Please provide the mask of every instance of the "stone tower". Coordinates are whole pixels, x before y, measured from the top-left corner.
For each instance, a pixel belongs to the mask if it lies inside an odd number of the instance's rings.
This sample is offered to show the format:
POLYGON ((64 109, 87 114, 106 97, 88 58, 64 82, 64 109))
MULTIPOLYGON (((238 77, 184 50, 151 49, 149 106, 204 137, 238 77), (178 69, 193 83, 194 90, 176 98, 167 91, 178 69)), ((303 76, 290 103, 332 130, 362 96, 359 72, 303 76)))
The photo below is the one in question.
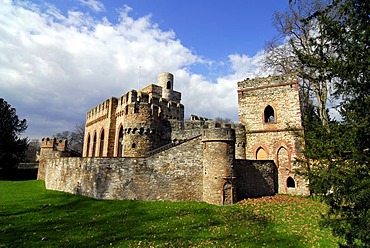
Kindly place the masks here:
POLYGON ((222 205, 226 205, 233 204, 236 200, 235 177, 234 173, 235 151, 235 130, 229 126, 221 127, 216 126, 208 129, 204 129, 202 136, 202 141, 204 145, 203 152, 203 201, 211 204, 222 205))
POLYGON ((127 157, 143 157, 150 151, 161 145, 161 140, 160 136, 161 132, 161 128, 159 108, 154 102, 150 103, 148 98, 142 96, 138 97, 138 93, 134 90, 132 91, 128 92, 125 105, 122 123, 123 127, 122 156, 127 157))
POLYGON ((295 158, 301 156, 299 134, 303 132, 301 117, 299 94, 299 89, 297 77, 292 75, 287 75, 283 76, 276 76, 265 78, 247 79, 238 83, 238 88, 239 122, 246 126, 246 159, 269 160, 273 160, 278 168, 278 193, 306 194, 307 189, 305 181, 295 175, 293 163, 295 158))
POLYGON ((162 87, 162 97, 169 100, 173 100, 173 87, 174 79, 173 74, 166 72, 165 72, 158 75, 158 85, 162 87))

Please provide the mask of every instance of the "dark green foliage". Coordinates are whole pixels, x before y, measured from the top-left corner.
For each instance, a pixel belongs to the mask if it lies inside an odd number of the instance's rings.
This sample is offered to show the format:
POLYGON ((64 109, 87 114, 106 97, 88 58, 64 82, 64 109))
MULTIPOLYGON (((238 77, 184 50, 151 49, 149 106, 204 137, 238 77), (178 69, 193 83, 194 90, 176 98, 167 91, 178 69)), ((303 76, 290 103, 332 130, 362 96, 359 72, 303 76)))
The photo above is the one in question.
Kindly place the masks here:
POLYGON ((25 156, 25 152, 28 146, 28 138, 20 138, 19 135, 25 131, 27 127, 26 119, 20 120, 18 118, 15 108, 11 108, 11 107, 4 99, 0 98, 0 167, 4 170, 10 170, 14 168, 25 156))
POLYGON ((304 166, 303 174, 310 180, 310 187, 312 192, 323 196, 324 201, 328 203, 330 209, 323 222, 334 230, 335 234, 345 238, 345 245, 352 247, 370 247, 370 154, 369 150, 370 144, 370 87, 369 82, 370 60, 370 1, 356 0, 332 0, 326 9, 318 11, 306 17, 304 21, 320 23, 321 31, 318 37, 310 41, 313 48, 319 45, 318 40, 326 40, 330 47, 332 54, 321 53, 322 49, 317 49, 315 56, 309 56, 302 54, 299 58, 303 65, 327 71, 325 80, 330 80, 334 84, 335 95, 340 102, 339 107, 343 119, 340 123, 330 122, 330 129, 326 131, 315 118, 306 117, 305 128, 305 152, 306 160, 300 161, 304 166))

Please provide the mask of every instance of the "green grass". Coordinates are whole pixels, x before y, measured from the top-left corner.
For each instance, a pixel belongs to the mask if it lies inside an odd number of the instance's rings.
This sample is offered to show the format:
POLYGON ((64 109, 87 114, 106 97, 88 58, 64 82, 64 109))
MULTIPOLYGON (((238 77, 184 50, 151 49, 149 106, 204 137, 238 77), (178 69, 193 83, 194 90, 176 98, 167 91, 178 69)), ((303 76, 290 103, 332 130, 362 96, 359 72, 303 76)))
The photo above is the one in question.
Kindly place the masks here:
POLYGON ((321 214, 327 208, 322 203, 306 198, 283 196, 271 197, 249 200, 230 206, 215 206, 204 203, 188 202, 182 203, 160 202, 126 201, 102 201, 60 192, 46 190, 42 181, 0 181, 0 247, 152 247, 336 247, 337 241, 327 229, 320 229, 318 222, 321 214))

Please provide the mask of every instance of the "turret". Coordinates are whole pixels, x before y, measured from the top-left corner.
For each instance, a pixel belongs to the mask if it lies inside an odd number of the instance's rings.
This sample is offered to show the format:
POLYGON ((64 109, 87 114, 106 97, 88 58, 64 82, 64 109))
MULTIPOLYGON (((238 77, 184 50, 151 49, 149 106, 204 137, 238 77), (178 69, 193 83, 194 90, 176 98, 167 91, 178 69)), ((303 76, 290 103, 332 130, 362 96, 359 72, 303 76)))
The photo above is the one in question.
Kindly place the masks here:
POLYGON ((203 154, 203 201, 211 204, 224 205, 233 204, 236 200, 235 177, 234 173, 235 151, 235 130, 228 126, 223 127, 216 127, 203 130, 202 142, 204 143, 203 154))

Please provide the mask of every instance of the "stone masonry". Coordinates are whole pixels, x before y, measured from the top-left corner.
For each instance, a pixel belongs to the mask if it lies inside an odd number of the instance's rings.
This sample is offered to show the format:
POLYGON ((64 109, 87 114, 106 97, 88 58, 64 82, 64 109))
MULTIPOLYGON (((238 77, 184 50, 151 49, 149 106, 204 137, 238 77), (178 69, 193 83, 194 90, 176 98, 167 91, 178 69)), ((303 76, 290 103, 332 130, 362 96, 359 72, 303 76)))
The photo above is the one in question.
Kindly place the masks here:
POLYGON ((172 201, 204 201, 212 204, 223 205, 232 204, 241 199, 278 193, 307 194, 306 182, 294 174, 292 162, 300 155, 300 143, 296 132, 302 132, 298 93, 298 84, 294 77, 273 77, 261 79, 245 80, 238 83, 239 118, 240 124, 223 124, 204 118, 193 115, 189 120, 184 121, 184 107, 181 103, 181 93, 173 90, 175 77, 169 73, 163 73, 158 76, 158 84, 152 84, 138 91, 132 90, 118 98, 112 97, 90 110, 86 117, 85 136, 82 158, 68 157, 65 142, 46 138, 42 140, 38 178, 44 180, 47 188, 102 199, 137 199, 151 201, 165 200, 172 201))

